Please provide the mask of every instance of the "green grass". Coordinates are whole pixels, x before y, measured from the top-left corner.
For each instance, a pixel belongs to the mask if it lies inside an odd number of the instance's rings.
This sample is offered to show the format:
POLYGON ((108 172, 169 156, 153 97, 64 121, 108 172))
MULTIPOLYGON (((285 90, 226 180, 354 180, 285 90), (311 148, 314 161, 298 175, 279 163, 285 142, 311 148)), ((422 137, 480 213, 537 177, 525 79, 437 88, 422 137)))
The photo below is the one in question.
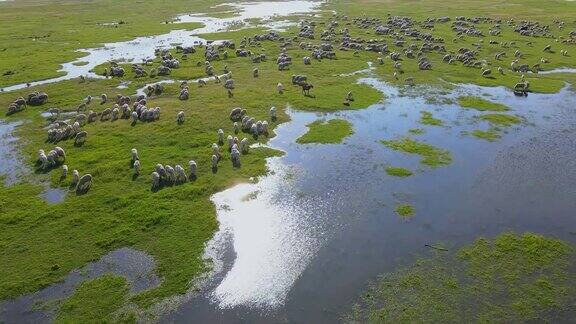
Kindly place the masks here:
POLYGON ((415 214, 415 210, 413 206, 408 204, 401 204, 397 206, 395 210, 398 215, 403 218, 407 218, 411 217, 415 214))
POLYGON ((309 128, 308 132, 297 139, 296 142, 302 144, 316 143, 319 144, 333 144, 340 143, 347 137, 353 134, 352 126, 348 121, 339 119, 334 119, 327 122, 319 120, 307 125, 309 128))
POLYGON ((461 107, 470 108, 475 109, 479 111, 506 111, 510 109, 502 104, 496 103, 483 99, 479 97, 469 96, 463 96, 458 98, 458 102, 461 107))
POLYGON ((499 131, 494 128, 490 128, 490 129, 485 131, 483 130, 475 130, 471 132, 472 135, 477 138, 492 142, 497 140, 501 138, 499 131))
POLYGON ((63 302, 58 311, 56 319, 56 323, 102 323, 135 322, 126 319, 122 320, 114 317, 113 314, 121 308, 127 300, 128 290, 128 286, 125 278, 109 275, 108 275, 80 284, 70 298, 63 302))
POLYGON ((425 133, 425 130, 421 128, 414 128, 407 131, 411 134, 416 135, 420 135, 425 133))
POLYGON ((375 323, 400 322, 405 323, 424 322, 437 323, 494 322, 564 322, 574 310, 576 279, 574 268, 573 246, 563 241, 529 233, 521 235, 505 233, 492 240, 481 238, 455 252, 442 252, 435 257, 420 259, 409 267, 382 275, 362 296, 361 302, 355 305, 346 320, 365 323, 375 323))
POLYGON ((421 163, 430 166, 434 168, 448 165, 452 162, 452 158, 450 152, 433 146, 427 143, 419 142, 409 138, 404 138, 396 140, 382 140, 381 143, 394 150, 412 154, 420 155, 422 158, 421 163))
POLYGON ((400 177, 408 177, 413 175, 413 172, 408 169, 400 167, 394 167, 388 166, 390 167, 386 167, 386 173, 391 176, 400 177))
POLYGON ((507 127, 512 125, 521 123, 522 119, 519 117, 514 115, 498 114, 486 114, 479 117, 482 121, 483 120, 487 121, 494 125, 507 127))
POLYGON ((439 119, 434 118, 431 112, 423 111, 421 113, 420 123, 422 124, 436 126, 441 126, 443 125, 443 121, 439 119))

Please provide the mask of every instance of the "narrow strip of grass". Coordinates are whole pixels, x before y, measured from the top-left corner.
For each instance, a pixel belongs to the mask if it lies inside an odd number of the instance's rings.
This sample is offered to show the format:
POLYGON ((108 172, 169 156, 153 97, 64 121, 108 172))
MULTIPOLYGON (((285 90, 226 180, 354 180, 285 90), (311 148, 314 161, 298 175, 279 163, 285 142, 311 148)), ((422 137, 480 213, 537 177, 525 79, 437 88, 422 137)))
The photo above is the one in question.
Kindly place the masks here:
POLYGON ((391 176, 402 177, 408 177, 413 175, 413 172, 410 170, 405 168, 399 167, 387 167, 386 169, 386 173, 391 176))
POLYGON ((523 120, 519 117, 514 115, 500 114, 488 114, 480 116, 480 119, 487 121, 494 125, 507 127, 510 126, 514 124, 518 124, 523 120))
POLYGON ((444 166, 449 164, 453 161, 450 152, 442 149, 437 148, 429 144, 416 141, 409 138, 404 138, 397 140, 382 140, 381 143, 394 150, 412 154, 416 154, 422 157, 421 163, 430 166, 434 168, 444 166))
POLYGON ((420 123, 422 124, 436 126, 441 126, 443 125, 443 121, 439 119, 434 118, 431 112, 423 111, 421 113, 420 123))
POLYGON ((461 107, 475 109, 479 111, 508 111, 509 109, 508 107, 502 104, 492 102, 479 97, 471 96, 462 96, 458 98, 458 102, 461 107))
POLYGON ((348 136, 352 135, 353 133, 352 125, 348 121, 339 119, 334 119, 327 122, 319 120, 307 125, 309 128, 308 132, 296 140, 297 143, 302 144, 316 143, 319 144, 335 144, 340 143, 348 136))
POLYGON ((474 130, 471 134, 477 138, 483 139, 488 141, 493 142, 501 138, 501 136, 496 129, 492 128, 486 131, 480 130, 474 130))

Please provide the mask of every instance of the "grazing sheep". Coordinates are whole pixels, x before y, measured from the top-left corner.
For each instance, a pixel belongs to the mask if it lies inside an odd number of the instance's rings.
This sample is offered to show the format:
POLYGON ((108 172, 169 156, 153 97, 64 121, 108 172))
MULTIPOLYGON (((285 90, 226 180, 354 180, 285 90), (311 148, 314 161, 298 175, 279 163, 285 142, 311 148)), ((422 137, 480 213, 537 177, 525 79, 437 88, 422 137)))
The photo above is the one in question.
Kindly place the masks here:
POLYGON ((88 105, 90 104, 92 100, 92 96, 90 95, 88 95, 85 99, 87 105, 88 105))
POLYGON ((43 169, 47 168, 49 164, 48 161, 47 155, 45 154, 44 150, 40 149, 39 151, 38 162, 40 164, 40 168, 43 169))
POLYGON ((68 171, 68 166, 66 165, 62 165, 62 168, 61 179, 65 179, 67 177, 68 171))
POLYGON ((212 169, 215 170, 217 169, 218 165, 218 163, 219 159, 217 155, 212 155, 211 160, 212 169))
POLYGON ((101 96, 101 100, 100 104, 102 105, 106 103, 108 99, 107 95, 106 94, 102 94, 101 96))
POLYGON ((134 163, 133 167, 134 169, 134 175, 138 175, 140 174, 141 164, 139 160, 136 160, 134 163))
POLYGON ((138 120, 138 113, 134 111, 131 116, 132 116, 132 124, 136 124, 138 120))
POLYGON ((97 114, 96 112, 92 111, 90 111, 87 118, 87 122, 90 123, 94 122, 96 120, 97 114))
POLYGON ((152 183, 152 190, 158 189, 160 185, 160 174, 157 172, 155 171, 151 173, 152 183))
POLYGON ((281 94, 284 92, 284 87, 282 83, 278 83, 276 88, 278 93, 281 94))
POLYGON ((80 179, 78 170, 74 169, 76 170, 73 170, 72 175, 71 186, 75 188, 79 180, 80 179))
POLYGON ((171 184, 172 184, 175 182, 176 176, 175 170, 169 165, 165 165, 166 177, 167 182, 171 184))
POLYGON ((161 164, 157 164, 155 167, 155 171, 159 174, 161 178, 165 178, 166 176, 166 171, 163 165, 161 164))
POLYGON ((184 111, 180 111, 177 115, 177 122, 179 125, 183 124, 185 120, 185 116, 184 111))
POLYGON ((83 144, 86 140, 87 136, 87 132, 85 131, 81 131, 77 133, 75 137, 74 144, 78 146, 79 145, 83 144))
POLYGON ((345 99, 345 100, 350 101, 354 101, 353 95, 351 91, 349 91, 346 96, 345 99))
POLYGON ((250 132, 252 134, 256 137, 258 136, 257 124, 255 123, 251 125, 250 132))
POLYGON ((306 56, 304 57, 303 58, 303 63, 306 65, 311 65, 311 61, 310 57, 306 56))
POLYGON ((300 85, 302 89, 302 94, 306 96, 310 96, 310 91, 314 86, 312 84, 305 82, 304 82, 300 84, 300 85))
POLYGON ((176 165, 174 169, 175 169, 175 182, 178 183, 184 183, 188 181, 188 178, 185 172, 185 171, 181 165, 176 165))
POLYGON ((221 146, 224 142, 224 131, 222 129, 218 129, 217 133, 218 135, 218 142, 221 146))
POLYGON ((230 135, 228 135, 227 140, 229 148, 230 150, 231 148, 234 144, 234 138, 230 135))
POLYGON ((131 151, 131 158, 132 158, 131 162, 133 163, 138 160, 139 160, 139 157, 138 152, 136 148, 132 148, 131 151))
POLYGON ((248 140, 247 138, 243 138, 240 142, 240 150, 243 154, 247 154, 249 150, 249 145, 248 140))
POLYGON ((498 69, 497 69, 500 74, 503 75, 504 75, 504 71, 502 67, 498 67, 498 69))
POLYGON ((482 70, 482 75, 483 77, 487 77, 490 76, 492 71, 489 69, 486 69, 482 70))
POLYGON ((232 148, 231 153, 231 157, 232 163, 234 167, 240 167, 240 153, 236 148, 232 148))
POLYGON ((80 127, 80 123, 78 122, 74 122, 72 126, 72 127, 74 134, 75 134, 79 133, 81 129, 80 127))
POLYGON ((189 91, 187 86, 180 91, 179 98, 181 100, 188 100, 189 98, 189 91))
POLYGON ((196 177, 197 164, 196 163, 194 160, 190 160, 188 164, 189 166, 189 170, 190 176, 189 176, 191 179, 195 177, 196 177))
POLYGON ((276 107, 272 106, 269 111, 270 117, 272 121, 275 121, 277 117, 277 114, 276 107))
POLYGON ((233 125, 234 129, 234 133, 237 134, 239 133, 240 129, 238 122, 234 122, 233 125))
POLYGON ((77 113, 79 113, 81 111, 85 111, 87 106, 86 103, 81 103, 76 109, 77 113))
POLYGON ((268 135, 268 122, 266 121, 262 121, 262 133, 268 135))
POLYGON ((219 146, 215 143, 212 144, 212 149, 213 155, 215 155, 219 157, 220 157, 220 155, 219 146))
POLYGON ((91 187, 92 183, 92 175, 88 174, 84 174, 79 180, 76 186, 76 192, 78 195, 86 193, 91 187))
POLYGON ((64 162, 66 158, 66 154, 63 148, 56 146, 54 149, 57 155, 57 159, 62 160, 62 162, 64 162))
POLYGON ((116 108, 112 109, 111 116, 111 120, 114 121, 118 119, 119 113, 119 109, 115 107, 116 108))
POLYGON ((252 72, 253 72, 253 77, 256 78, 259 76, 259 72, 258 68, 254 68, 252 72))

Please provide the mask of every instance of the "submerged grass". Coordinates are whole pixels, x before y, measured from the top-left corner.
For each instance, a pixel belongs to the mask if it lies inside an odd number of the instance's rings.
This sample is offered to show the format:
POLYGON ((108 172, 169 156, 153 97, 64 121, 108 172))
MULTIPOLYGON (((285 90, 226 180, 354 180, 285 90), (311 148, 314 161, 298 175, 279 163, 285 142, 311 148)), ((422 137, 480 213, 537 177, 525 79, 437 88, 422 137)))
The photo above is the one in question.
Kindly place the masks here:
POLYGON ((114 317, 114 314, 124 305, 127 300, 128 292, 128 286, 125 278, 109 275, 108 275, 89 281, 84 282, 78 286, 74 293, 70 298, 63 302, 59 309, 55 322, 58 323, 106 323, 135 322, 134 319, 114 317))
POLYGON ((463 96, 458 98, 459 105, 462 107, 475 109, 479 111, 506 111, 510 109, 502 104, 493 102, 483 99, 479 97, 471 96, 463 96))
POLYGON ((519 117, 514 115, 500 114, 486 114, 479 117, 482 120, 484 120, 489 122, 494 125, 499 126, 504 126, 506 127, 521 123, 522 119, 519 117))
POLYGON ((398 215, 403 218, 407 218, 411 217, 415 214, 415 210, 413 206, 408 204, 401 204, 397 206, 395 210, 398 215))
POLYGON ((319 144, 333 144, 340 143, 348 136, 352 135, 353 133, 352 125, 348 121, 339 119, 334 119, 327 122, 319 120, 307 125, 309 128, 308 132, 297 139, 296 142, 302 144, 316 143, 319 144))
POLYGON ((459 323, 468 322, 563 322, 570 318, 575 309, 576 275, 574 271, 574 256, 572 246, 563 241, 530 233, 520 235, 505 233, 492 240, 481 238, 457 252, 419 260, 413 265, 382 276, 363 294, 362 301, 356 305, 346 319, 357 322, 374 323, 401 322, 459 323))
POLYGON ((452 162, 452 158, 450 152, 435 147, 427 143, 419 142, 409 138, 402 138, 404 139, 392 140, 382 140, 381 143, 394 150, 412 154, 416 154, 422 157, 421 163, 435 168, 447 165, 452 162))
POLYGON ((436 126, 441 126, 443 125, 443 121, 439 119, 434 118, 431 112, 423 111, 421 113, 420 123, 422 124, 436 126))
POLYGON ((497 140, 501 138, 500 132, 497 129, 493 128, 489 128, 491 129, 485 131, 483 130, 475 130, 471 132, 472 135, 477 138, 492 142, 497 140))
POLYGON ((408 177, 413 175, 413 172, 408 169, 400 167, 394 167, 388 166, 390 167, 386 167, 386 173, 391 176, 402 177, 408 177))

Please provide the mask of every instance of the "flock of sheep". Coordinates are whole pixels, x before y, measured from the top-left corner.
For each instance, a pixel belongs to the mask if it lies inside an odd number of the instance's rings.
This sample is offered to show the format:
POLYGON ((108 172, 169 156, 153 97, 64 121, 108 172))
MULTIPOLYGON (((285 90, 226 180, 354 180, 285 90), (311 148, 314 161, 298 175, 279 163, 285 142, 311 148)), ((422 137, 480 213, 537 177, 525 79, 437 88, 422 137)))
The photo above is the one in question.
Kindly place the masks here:
MULTIPOLYGON (((297 41, 297 47, 310 52, 302 58, 302 65, 312 65, 314 60, 337 59, 336 49, 343 51, 354 51, 355 55, 362 51, 378 53, 377 61, 381 66, 390 60, 394 68, 393 75, 397 80, 403 72, 402 61, 407 60, 416 60, 418 69, 424 71, 434 69, 432 62, 428 57, 430 53, 441 54, 443 64, 461 64, 467 67, 480 69, 481 76, 493 78, 492 65, 508 57, 508 49, 517 47, 515 42, 499 42, 492 39, 486 44, 482 41, 486 36, 477 24, 490 24, 488 37, 499 36, 504 25, 510 26, 519 35, 533 37, 552 37, 550 26, 528 21, 519 21, 480 17, 456 17, 453 21, 450 17, 428 18, 423 21, 416 21, 409 17, 388 16, 385 21, 379 18, 361 17, 350 20, 347 16, 336 15, 325 24, 312 21, 301 21, 297 37, 284 37, 274 31, 243 38, 238 47, 232 40, 186 47, 175 46, 183 61, 200 48, 204 48, 204 60, 197 62, 197 66, 203 66, 207 78, 196 79, 199 87, 204 87, 209 79, 221 84, 232 98, 235 84, 228 66, 224 66, 224 74, 217 75, 212 61, 229 58, 228 50, 234 50, 237 57, 249 57, 254 65, 267 60, 266 54, 254 52, 248 48, 259 48, 262 41, 278 42, 280 49, 276 62, 279 71, 289 70, 294 62, 287 49, 297 41), (429 32, 435 25, 449 23, 456 36, 451 42, 457 43, 466 36, 478 39, 471 48, 463 47, 451 52, 446 49, 446 40, 429 32), (392 38, 391 43, 381 39, 353 37, 348 29, 350 25, 363 29, 372 29, 376 35, 392 38), (501 50, 494 55, 494 62, 479 57, 480 49, 486 46, 500 46, 501 50), (325 28, 318 34, 316 29, 320 23, 325 28), (320 43, 311 43, 319 34, 321 39, 320 43), (344 28, 338 27, 341 23, 345 24, 344 28)), ((134 97, 117 95, 114 105, 99 112, 89 109, 93 97, 89 96, 77 107, 74 119, 63 120, 58 118, 62 112, 56 108, 49 108, 53 121, 47 128, 47 142, 53 143, 73 139, 75 145, 83 145, 89 134, 81 128, 87 123, 122 120, 128 120, 134 125, 139 122, 152 122, 160 119, 161 107, 148 107, 149 99, 164 94, 164 88, 160 82, 146 87, 145 94, 134 97)), ((240 167, 242 154, 248 153, 249 143, 247 138, 237 139, 240 132, 250 134, 256 138, 269 132, 268 120, 256 120, 248 115, 245 109, 233 107, 229 117, 233 124, 234 133, 226 137, 222 129, 217 130, 217 143, 212 144, 211 167, 215 173, 222 158, 220 147, 227 143, 231 161, 234 167, 240 167)), ((197 163, 192 159, 188 164, 188 172, 180 165, 174 166, 157 164, 151 174, 152 188, 156 190, 166 185, 181 184, 196 178, 197 163)), ((171 71, 180 67, 180 61, 167 49, 156 49, 156 56, 160 58, 160 67, 145 69, 154 61, 148 60, 141 64, 132 64, 132 72, 137 77, 150 77, 171 75, 171 71)), ((46 154, 40 149, 38 161, 39 169, 46 170, 62 164, 62 177, 67 177, 68 166, 63 165, 66 155, 60 146, 46 154)), ((28 105, 35 106, 46 104, 48 97, 46 93, 34 92, 25 97, 18 98, 8 106, 8 115, 24 110, 28 105)), ((519 63, 525 55, 515 48, 510 66, 510 71, 522 73, 537 72, 550 60, 543 57, 533 66, 519 63)), ((72 182, 78 193, 86 192, 91 187, 92 177, 89 173, 79 178, 78 170, 73 170, 72 182)), ((311 96, 310 92, 314 87, 305 75, 292 75, 291 84, 301 87, 303 95, 311 96)), ((103 72, 106 77, 124 77, 125 69, 111 61, 111 66, 103 72)), ((135 177, 141 174, 142 167, 137 149, 132 149, 132 166, 135 177)), ((529 83, 522 74, 518 83, 513 87, 516 94, 525 95, 529 89, 529 83)), ((188 100, 190 96, 188 81, 182 81, 178 96, 179 100, 188 100)), ((566 45, 576 45, 576 30, 567 38, 556 39, 566 45)), ((179 111, 176 116, 176 123, 185 124, 185 111, 179 111)), ((344 105, 349 105, 354 99, 352 92, 348 92, 344 98, 344 105)), ((271 107, 268 114, 272 122, 276 119, 276 107, 271 107)), ((100 97, 100 105, 108 104, 110 98, 103 93, 100 97)), ((279 81, 276 85, 276 91, 281 94, 285 91, 284 85, 279 81)), ((251 71, 254 78, 260 77, 260 70, 256 67, 251 71)), ((552 44, 543 48, 543 53, 553 53, 552 44)), ((412 86, 414 77, 405 77, 405 82, 412 86)), ((558 28, 564 28, 564 22, 554 21, 558 28)), ((561 56, 568 56, 567 49, 560 49, 561 56)), ((499 65, 497 69, 500 74, 505 74, 505 69, 499 65)))

